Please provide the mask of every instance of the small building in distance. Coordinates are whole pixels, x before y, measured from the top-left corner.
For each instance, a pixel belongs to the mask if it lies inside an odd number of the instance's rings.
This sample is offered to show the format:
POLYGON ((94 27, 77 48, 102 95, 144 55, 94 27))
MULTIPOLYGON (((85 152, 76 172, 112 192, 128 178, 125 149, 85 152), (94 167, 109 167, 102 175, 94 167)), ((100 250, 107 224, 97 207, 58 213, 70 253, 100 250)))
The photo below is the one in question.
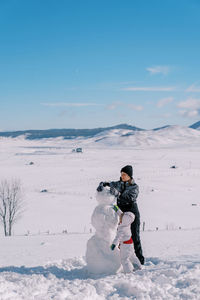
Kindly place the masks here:
POLYGON ((83 152, 82 148, 78 147, 80 148, 76 148, 71 151, 73 152, 79 153, 83 153, 83 152))

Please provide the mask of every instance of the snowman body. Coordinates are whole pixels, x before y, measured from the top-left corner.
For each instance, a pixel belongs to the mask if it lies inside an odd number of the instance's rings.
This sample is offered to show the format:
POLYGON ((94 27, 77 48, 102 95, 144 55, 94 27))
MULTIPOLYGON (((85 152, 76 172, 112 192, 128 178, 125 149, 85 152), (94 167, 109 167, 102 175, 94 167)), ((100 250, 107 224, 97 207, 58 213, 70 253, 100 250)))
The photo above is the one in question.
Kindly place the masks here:
POLYGON ((120 261, 120 257, 118 249, 116 249, 113 251, 109 248, 116 234, 117 227, 118 221, 118 216, 113 209, 111 205, 115 203, 115 197, 111 195, 107 189, 105 189, 101 192, 97 193, 96 197, 98 204, 94 210, 91 218, 91 222, 96 231, 94 235, 88 240, 86 254, 86 259, 88 271, 92 273, 99 274, 112 274, 116 273, 119 269, 121 264, 120 261))

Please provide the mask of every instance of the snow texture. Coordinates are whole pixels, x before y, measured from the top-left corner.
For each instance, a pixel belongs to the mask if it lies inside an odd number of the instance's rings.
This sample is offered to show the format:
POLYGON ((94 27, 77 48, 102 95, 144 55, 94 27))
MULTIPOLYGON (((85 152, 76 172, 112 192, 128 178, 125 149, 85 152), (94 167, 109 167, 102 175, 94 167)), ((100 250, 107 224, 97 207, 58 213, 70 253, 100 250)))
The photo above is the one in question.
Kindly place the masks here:
MULTIPOLYGON (((24 215, 15 226, 13 236, 5 238, 1 226, 0 235, 0 300, 120 300, 200 300, 200 198, 200 162, 199 158, 200 140, 200 131, 177 127, 173 127, 155 132, 137 133, 133 135, 129 132, 112 132, 99 136, 100 140, 96 142, 97 138, 68 140, 59 139, 26 140, 22 137, 14 139, 0 138, 0 179, 20 178, 24 188, 26 205, 24 215), (146 263, 143 269, 126 275, 119 271, 115 274, 96 274, 89 271, 85 256, 88 241, 94 233, 90 221, 96 202, 95 190, 100 181, 118 180, 120 168, 127 164, 134 164, 134 177, 140 188, 138 203, 141 215, 141 223, 146 228, 140 233, 146 263), (72 148, 83 147, 83 154, 72 153, 72 148), (40 193, 42 189, 47 189, 48 193, 40 193), (62 234, 63 230, 67 230, 68 234, 62 234), (171 165, 177 166, 172 170, 171 165)), ((105 239, 108 245, 107 237, 108 233, 105 229, 105 239)), ((97 230, 94 236, 98 237, 97 230)), ((102 202, 102 207, 107 204, 102 202)))
MULTIPOLYGON (((107 275, 103 274, 97 275, 88 272, 86 263, 83 257, 76 257, 65 259, 56 259, 56 257, 61 256, 62 249, 58 245, 54 246, 55 242, 60 243, 63 238, 58 236, 35 237, 21 237, 16 248, 18 237, 11 239, 1 239, 1 253, 8 252, 11 245, 14 250, 10 257, 12 261, 11 266, 6 266, 6 261, 4 258, 4 264, 0 256, 0 300, 66 300, 91 300, 95 299, 100 300, 126 300, 130 299, 141 300, 200 300, 200 255, 194 252, 200 249, 200 230, 180 232, 180 231, 162 232, 146 232, 143 238, 147 243, 145 246, 149 254, 144 269, 137 271, 132 274, 126 274, 119 272, 115 275, 107 275), (54 248, 48 263, 31 266, 33 260, 37 254, 38 260, 42 259, 39 249, 45 247, 46 254, 54 248), (29 258, 29 262, 24 265, 19 265, 26 259, 29 258), (187 255, 180 255, 185 247, 187 255), (187 248, 188 243, 192 246, 187 248), (32 247, 29 248, 30 242, 32 247), (174 244, 174 248, 170 247, 174 244)), ((73 256, 74 246, 72 241, 78 239, 82 239, 81 235, 76 235, 67 238, 65 243, 70 250, 71 255, 73 256)), ((86 241, 89 235, 82 235, 86 238, 82 243, 85 247, 80 248, 80 253, 86 246, 86 241)))
POLYGON ((113 274, 117 272, 120 267, 120 262, 119 251, 111 251, 110 246, 115 236, 118 222, 118 216, 111 206, 115 201, 115 197, 111 196, 108 190, 104 189, 103 191, 96 194, 96 198, 98 202, 98 206, 95 208, 91 218, 91 222, 93 226, 96 230, 95 234, 89 240, 87 244, 86 258, 87 266, 88 270, 92 273, 97 274, 113 274))

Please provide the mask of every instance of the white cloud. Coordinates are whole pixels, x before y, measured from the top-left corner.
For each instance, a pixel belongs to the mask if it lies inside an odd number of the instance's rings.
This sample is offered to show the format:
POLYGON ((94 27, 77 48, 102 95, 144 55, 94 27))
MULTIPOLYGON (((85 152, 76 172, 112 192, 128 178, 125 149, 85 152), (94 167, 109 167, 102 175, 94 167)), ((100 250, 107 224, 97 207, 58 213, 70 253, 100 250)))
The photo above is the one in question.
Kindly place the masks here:
POLYGON ((189 110, 191 111, 184 110, 180 110, 179 113, 180 115, 188 118, 192 118, 198 116, 199 115, 199 111, 197 110, 189 110))
POLYGON ((119 101, 115 101, 117 102, 114 102, 110 104, 106 107, 108 110, 113 110, 117 108, 122 105, 123 105, 123 103, 119 101))
POLYGON ((174 98, 172 97, 167 97, 169 98, 164 98, 159 101, 158 100, 157 107, 159 107, 160 108, 166 105, 174 100, 174 98))
POLYGON ((170 91, 175 91, 176 89, 176 87, 126 87, 128 88, 123 88, 120 90, 129 91, 139 91, 154 92, 170 91))
POLYGON ((143 110, 143 106, 134 104, 132 104, 120 101, 116 101, 118 102, 114 102, 109 105, 106 106, 106 109, 110 110, 114 110, 120 107, 120 108, 124 107, 123 108, 131 110, 130 109, 137 111, 141 111, 143 110))
POLYGON ((194 84, 190 86, 186 89, 186 92, 200 92, 200 87, 199 87, 194 84))
POLYGON ((177 107, 181 108, 180 112, 179 110, 179 114, 185 117, 187 117, 192 118, 197 116, 200 115, 200 99, 190 98, 187 99, 187 100, 179 102, 177 105, 177 107))
POLYGON ((93 106, 100 106, 103 104, 91 103, 76 103, 60 102, 57 102, 53 103, 42 103, 40 104, 44 106, 55 107, 78 107, 93 106))
POLYGON ((131 104, 130 104, 127 106, 131 109, 138 111, 142 111, 143 110, 143 106, 131 104))
POLYGON ((115 104, 111 104, 107 106, 108 111, 109 110, 113 110, 117 108, 117 105, 115 104))
POLYGON ((152 67, 149 67, 145 69, 153 75, 156 74, 160 74, 167 75, 169 73, 170 69, 170 67, 168 66, 156 66, 152 67))
POLYGON ((200 109, 200 99, 193 98, 189 98, 186 100, 178 103, 177 105, 179 108, 194 109, 200 109))

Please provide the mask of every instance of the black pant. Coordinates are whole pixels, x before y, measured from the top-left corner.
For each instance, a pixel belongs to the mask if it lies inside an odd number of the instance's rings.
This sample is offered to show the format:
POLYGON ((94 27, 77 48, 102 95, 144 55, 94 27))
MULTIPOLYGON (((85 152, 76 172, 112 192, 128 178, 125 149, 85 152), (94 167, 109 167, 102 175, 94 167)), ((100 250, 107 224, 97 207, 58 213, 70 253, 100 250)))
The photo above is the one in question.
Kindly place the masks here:
POLYGON ((133 240, 135 253, 136 255, 140 261, 143 266, 144 262, 144 258, 143 254, 142 249, 140 238, 140 221, 136 218, 132 224, 131 225, 132 238, 133 240))

